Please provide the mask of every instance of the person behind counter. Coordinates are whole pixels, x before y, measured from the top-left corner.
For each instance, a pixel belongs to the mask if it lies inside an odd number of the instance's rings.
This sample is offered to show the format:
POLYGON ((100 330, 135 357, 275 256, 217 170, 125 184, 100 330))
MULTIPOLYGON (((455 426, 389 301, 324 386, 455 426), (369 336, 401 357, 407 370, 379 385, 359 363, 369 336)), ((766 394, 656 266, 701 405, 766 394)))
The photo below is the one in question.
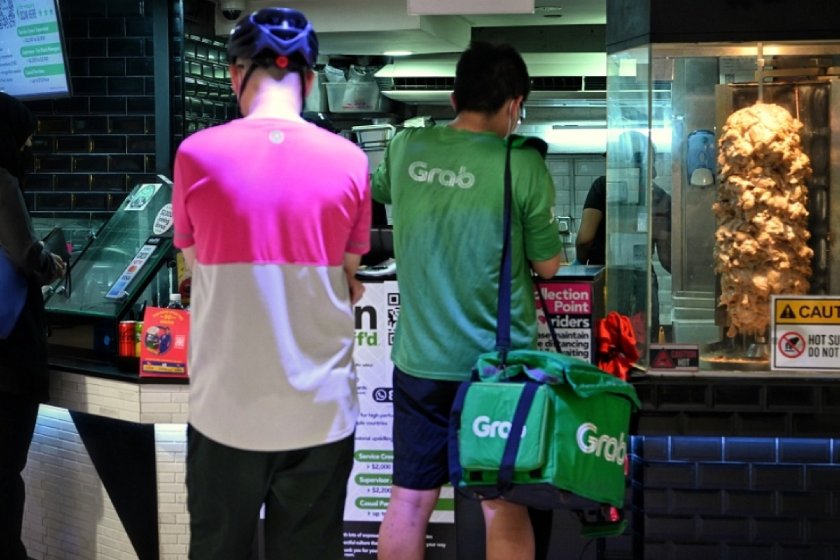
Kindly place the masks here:
MULTIPOLYGON (((394 447, 393 482, 389 504, 380 529, 378 554, 381 560, 418 560, 424 557, 427 525, 442 485, 448 481, 447 442, 449 412, 459 383, 467 379, 478 354, 494 349, 497 312, 497 295, 502 244, 506 138, 515 131, 530 87, 526 65, 514 48, 475 42, 459 57, 452 100, 456 115, 450 125, 407 129, 393 137, 372 180, 375 201, 391 204, 401 307, 392 351, 394 400, 393 443, 394 447)), ((536 331, 532 269, 545 279, 554 276, 561 261, 562 244, 551 216, 555 193, 551 177, 538 150, 514 147, 511 157, 513 183, 512 206, 512 256, 513 270, 511 333, 514 348, 534 346, 536 331)), ((482 501, 485 520, 487 558, 511 560, 534 558, 534 536, 526 507, 500 500, 482 501)))
MULTIPOLYGON (((606 265, 607 186, 606 177, 600 176, 592 183, 584 204, 581 221, 576 239, 576 261, 581 264, 606 265)), ((655 182, 651 185, 652 239, 652 253, 658 256, 661 265, 666 272, 671 273, 671 196, 655 182)), ((627 161, 640 172, 640 182, 647 173, 646 154, 649 147, 651 157, 656 157, 653 146, 644 135, 634 130, 620 134, 618 141, 618 157, 627 161)), ((631 301, 621 307, 621 311, 628 311, 633 314, 644 313, 646 306, 644 296, 647 279, 644 269, 632 272, 631 277, 633 289, 626 291, 631 301)), ((659 330, 659 306, 658 281, 655 270, 651 269, 651 335, 656 336, 659 330)), ((655 164, 652 173, 656 177, 655 164)))
POLYGON ((581 264, 602 265, 606 263, 606 182, 606 177, 600 176, 591 185, 584 203, 580 225, 576 238, 576 261, 581 264))
MULTIPOLYGON (((7 337, 0 340, 0 558, 7 560, 26 560, 28 556, 21 539, 25 489, 21 474, 25 466, 36 423, 40 403, 47 401, 49 394, 45 313, 41 287, 63 276, 65 272, 65 265, 61 258, 49 252, 36 236, 22 193, 22 189, 35 122, 33 115, 19 100, 0 92, 0 248, 11 267, 7 268, 10 274, 23 275, 25 285, 19 294, 25 301, 7 337)), ((14 291, 9 285, 0 285, 1 297, 11 297, 14 291)))
POLYGON ((189 558, 196 560, 226 560, 248 557, 261 506, 265 504, 265 557, 270 560, 283 558, 336 560, 343 557, 342 525, 347 483, 353 462, 354 432, 359 409, 352 356, 354 335, 353 306, 364 290, 354 276, 362 255, 369 250, 371 204, 366 154, 351 142, 302 119, 303 99, 313 86, 318 47, 315 31, 300 11, 266 7, 244 17, 233 29, 228 45, 232 86, 244 118, 195 133, 182 142, 176 154, 173 199, 175 241, 192 270, 189 410, 186 476, 191 535, 189 558))

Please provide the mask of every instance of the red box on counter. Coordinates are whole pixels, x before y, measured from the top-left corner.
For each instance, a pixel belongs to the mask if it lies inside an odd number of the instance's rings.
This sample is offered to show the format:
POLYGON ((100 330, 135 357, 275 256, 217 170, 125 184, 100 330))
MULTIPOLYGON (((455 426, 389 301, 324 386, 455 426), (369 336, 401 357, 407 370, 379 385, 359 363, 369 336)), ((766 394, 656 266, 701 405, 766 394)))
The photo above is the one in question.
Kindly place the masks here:
POLYGON ((145 311, 140 343, 139 377, 187 377, 187 354, 190 322, 189 311, 182 309, 147 307, 145 311))

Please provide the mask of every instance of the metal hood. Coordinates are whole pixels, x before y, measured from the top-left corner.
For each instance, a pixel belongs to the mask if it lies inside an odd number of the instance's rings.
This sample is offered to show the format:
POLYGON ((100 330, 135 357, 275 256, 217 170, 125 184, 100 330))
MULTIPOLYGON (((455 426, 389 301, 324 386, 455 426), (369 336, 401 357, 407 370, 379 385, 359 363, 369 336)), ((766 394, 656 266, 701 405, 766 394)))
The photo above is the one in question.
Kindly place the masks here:
MULTIPOLYGON (((606 54, 590 53, 523 53, 532 82, 532 90, 526 105, 537 106, 604 106, 606 90, 606 54)), ((375 74, 382 95, 391 99, 408 104, 448 105, 454 84, 454 77, 458 54, 397 58, 383 67, 375 74)))

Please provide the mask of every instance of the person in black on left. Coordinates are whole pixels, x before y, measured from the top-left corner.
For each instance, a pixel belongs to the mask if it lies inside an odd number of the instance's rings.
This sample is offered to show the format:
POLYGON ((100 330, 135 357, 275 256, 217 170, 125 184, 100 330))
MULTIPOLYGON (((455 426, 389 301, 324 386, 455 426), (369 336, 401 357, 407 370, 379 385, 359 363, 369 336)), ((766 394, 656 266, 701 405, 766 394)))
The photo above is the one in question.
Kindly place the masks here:
MULTIPOLYGON (((4 560, 27 560, 27 552, 21 540, 25 487, 21 474, 25 466, 36 423, 39 405, 48 399, 47 343, 44 304, 41 287, 64 275, 66 267, 60 257, 49 252, 35 235, 21 189, 28 160, 31 137, 35 129, 35 118, 19 100, 0 92, 0 249, 26 281, 25 303, 8 337, 0 340, 0 557, 4 560)), ((8 297, 11 291, 10 286, 0 286, 0 297, 8 297)))

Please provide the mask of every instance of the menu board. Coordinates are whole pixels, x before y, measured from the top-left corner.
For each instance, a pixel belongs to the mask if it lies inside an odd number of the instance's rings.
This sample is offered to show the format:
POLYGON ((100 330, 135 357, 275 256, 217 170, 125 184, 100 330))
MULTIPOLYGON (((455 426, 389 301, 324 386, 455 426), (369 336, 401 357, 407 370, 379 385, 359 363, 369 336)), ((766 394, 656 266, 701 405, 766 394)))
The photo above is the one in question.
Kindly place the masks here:
POLYGON ((26 99, 58 97, 69 95, 70 87, 57 0, 0 0, 0 90, 17 98, 26 99))

